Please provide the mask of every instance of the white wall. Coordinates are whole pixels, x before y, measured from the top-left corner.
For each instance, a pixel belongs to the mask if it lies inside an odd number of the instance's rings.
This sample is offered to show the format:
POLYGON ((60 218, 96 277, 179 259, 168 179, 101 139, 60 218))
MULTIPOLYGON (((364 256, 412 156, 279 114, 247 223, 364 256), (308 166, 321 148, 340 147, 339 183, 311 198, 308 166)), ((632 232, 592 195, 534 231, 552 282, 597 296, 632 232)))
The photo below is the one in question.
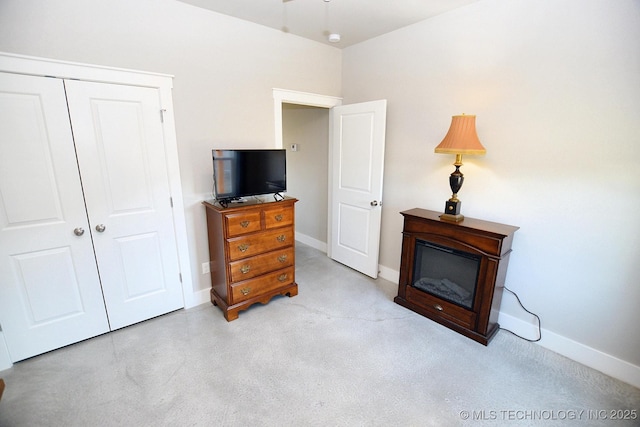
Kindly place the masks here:
POLYGON ((0 5, 0 51, 56 59, 165 73, 175 75, 173 94, 181 173, 195 292, 203 302, 208 299, 209 277, 201 274, 200 264, 208 260, 205 217, 201 201, 211 197, 211 148, 258 147, 274 147, 273 87, 331 95, 340 95, 341 53, 338 49, 172 0, 49 0, 45 2, 34 0, 1 0, 0 5))
MULTIPOLYGON (((273 87, 344 97, 346 103, 387 98, 388 112, 381 263, 385 269, 398 270, 400 255, 401 210, 417 207, 440 210, 450 195, 447 181, 453 159, 432 152, 447 131, 451 114, 478 114, 478 132, 489 153, 484 158, 466 158, 462 169, 467 179, 460 194, 465 215, 519 226, 506 282, 543 321, 543 327, 556 337, 636 367, 640 366, 640 336, 634 328, 640 322, 639 249, 640 226, 635 218, 640 210, 640 121, 635 117, 640 109, 640 5, 636 0, 485 0, 341 51, 270 29, 199 9, 173 0, 1 0, 0 5, 0 51, 173 74, 175 114, 195 290, 206 298, 209 278, 200 274, 199 266, 208 256, 201 200, 209 195, 211 181, 210 148, 273 145, 273 87)), ((515 319, 530 322, 510 297, 505 297, 503 313, 515 319)), ((534 329, 523 329, 522 334, 534 335, 534 329)))
MULTIPOLYGON (((448 130, 452 114, 477 114, 478 135, 488 151, 486 157, 464 157, 462 171, 467 179, 459 194, 464 215, 522 227, 516 234, 506 284, 520 295, 525 305, 542 317, 542 326, 553 335, 634 366, 635 384, 640 384, 640 335, 635 330, 640 321, 640 221, 640 119, 640 2, 631 0, 484 0, 346 49, 343 55, 343 96, 345 104, 381 98, 388 98, 388 111, 381 265, 398 270, 401 248, 402 210, 417 207, 441 211, 450 194, 447 177, 453 170, 453 156, 437 155, 432 152, 448 130)), ((528 315, 517 306, 514 297, 504 296, 503 313, 526 323, 519 333, 536 337, 528 315)))

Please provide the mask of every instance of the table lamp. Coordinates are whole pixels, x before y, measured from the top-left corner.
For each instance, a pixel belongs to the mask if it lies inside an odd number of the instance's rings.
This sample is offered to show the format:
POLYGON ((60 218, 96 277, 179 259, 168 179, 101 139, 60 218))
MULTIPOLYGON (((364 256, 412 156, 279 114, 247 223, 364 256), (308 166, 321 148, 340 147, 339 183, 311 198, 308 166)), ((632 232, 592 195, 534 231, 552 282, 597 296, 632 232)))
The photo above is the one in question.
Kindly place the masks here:
POLYGON ((459 115, 453 116, 449 130, 442 142, 434 149, 435 153, 446 154, 456 154, 456 159, 454 165, 456 169, 449 177, 449 181, 452 192, 452 197, 445 203, 445 212, 440 216, 441 220, 459 222, 463 220, 464 216, 460 214, 461 202, 458 198, 457 194, 462 186, 464 179, 463 175, 459 169, 462 164, 462 154, 484 155, 486 150, 481 143, 477 135, 475 123, 476 115, 459 115))

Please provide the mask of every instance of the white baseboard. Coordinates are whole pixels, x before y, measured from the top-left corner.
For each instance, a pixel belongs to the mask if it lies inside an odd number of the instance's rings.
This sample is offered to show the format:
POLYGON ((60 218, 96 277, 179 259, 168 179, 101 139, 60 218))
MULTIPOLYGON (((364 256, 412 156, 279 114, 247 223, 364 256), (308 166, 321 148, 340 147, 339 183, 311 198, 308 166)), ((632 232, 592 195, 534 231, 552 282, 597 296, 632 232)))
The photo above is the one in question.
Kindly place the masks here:
POLYGON ((399 271, 380 265, 379 266, 379 277, 397 284, 399 283, 399 271))
POLYGON ((327 252, 327 243, 321 241, 304 234, 300 233, 296 231, 295 234, 295 240, 312 247, 326 254, 327 252))
MULTIPOLYGON (((640 388, 640 367, 560 335, 542 328, 542 338, 537 344, 584 365, 597 370, 622 381, 640 388)), ((532 330, 531 324, 527 322, 510 315, 500 312, 498 323, 503 327, 524 336, 532 330)))
POLYGON ((185 309, 193 308, 193 307, 209 302, 210 304, 210 289, 209 288, 196 291, 191 294, 188 302, 185 301, 185 309))

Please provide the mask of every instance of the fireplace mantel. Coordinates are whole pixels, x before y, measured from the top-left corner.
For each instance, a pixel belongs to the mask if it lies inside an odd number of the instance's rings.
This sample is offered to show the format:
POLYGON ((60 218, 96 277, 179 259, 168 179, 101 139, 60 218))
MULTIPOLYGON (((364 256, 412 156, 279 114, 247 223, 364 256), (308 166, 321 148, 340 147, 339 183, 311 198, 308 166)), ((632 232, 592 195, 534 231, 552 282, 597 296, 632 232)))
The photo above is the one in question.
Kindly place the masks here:
MULTIPOLYGON (((512 243, 517 227, 465 217, 460 223, 441 220, 439 212, 416 208, 401 213, 404 217, 403 240, 398 295, 393 301, 486 346, 500 328, 497 321, 512 243), (463 302, 458 298, 446 297, 446 292, 439 293, 420 285, 416 286, 418 281, 424 282, 424 278, 413 276, 429 266, 429 251, 422 251, 423 247, 435 248, 445 254, 450 253, 452 259, 445 262, 452 265, 442 267, 455 275, 458 269, 455 265, 456 259, 471 259, 474 270, 475 283, 459 285, 451 282, 450 277, 438 277, 440 283, 447 283, 464 293, 469 301, 463 302), (421 268, 422 261, 426 265, 421 268)), ((432 275, 446 275, 439 266, 432 275)))

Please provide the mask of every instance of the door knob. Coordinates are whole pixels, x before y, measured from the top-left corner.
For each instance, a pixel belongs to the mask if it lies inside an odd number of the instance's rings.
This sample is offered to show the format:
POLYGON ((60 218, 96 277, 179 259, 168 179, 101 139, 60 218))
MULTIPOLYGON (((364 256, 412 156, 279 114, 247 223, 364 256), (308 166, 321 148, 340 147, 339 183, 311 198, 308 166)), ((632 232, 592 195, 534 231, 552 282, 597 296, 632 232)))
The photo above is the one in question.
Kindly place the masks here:
POLYGON ((105 231, 106 228, 105 225, 101 224, 97 224, 95 228, 96 230, 97 231, 101 233, 105 231))
POLYGON ((374 200, 375 201, 371 201, 370 204, 373 207, 378 206, 378 201, 374 200))
POLYGON ((78 227, 73 230, 73 231, 76 236, 82 236, 84 233, 84 229, 80 227, 78 227))

